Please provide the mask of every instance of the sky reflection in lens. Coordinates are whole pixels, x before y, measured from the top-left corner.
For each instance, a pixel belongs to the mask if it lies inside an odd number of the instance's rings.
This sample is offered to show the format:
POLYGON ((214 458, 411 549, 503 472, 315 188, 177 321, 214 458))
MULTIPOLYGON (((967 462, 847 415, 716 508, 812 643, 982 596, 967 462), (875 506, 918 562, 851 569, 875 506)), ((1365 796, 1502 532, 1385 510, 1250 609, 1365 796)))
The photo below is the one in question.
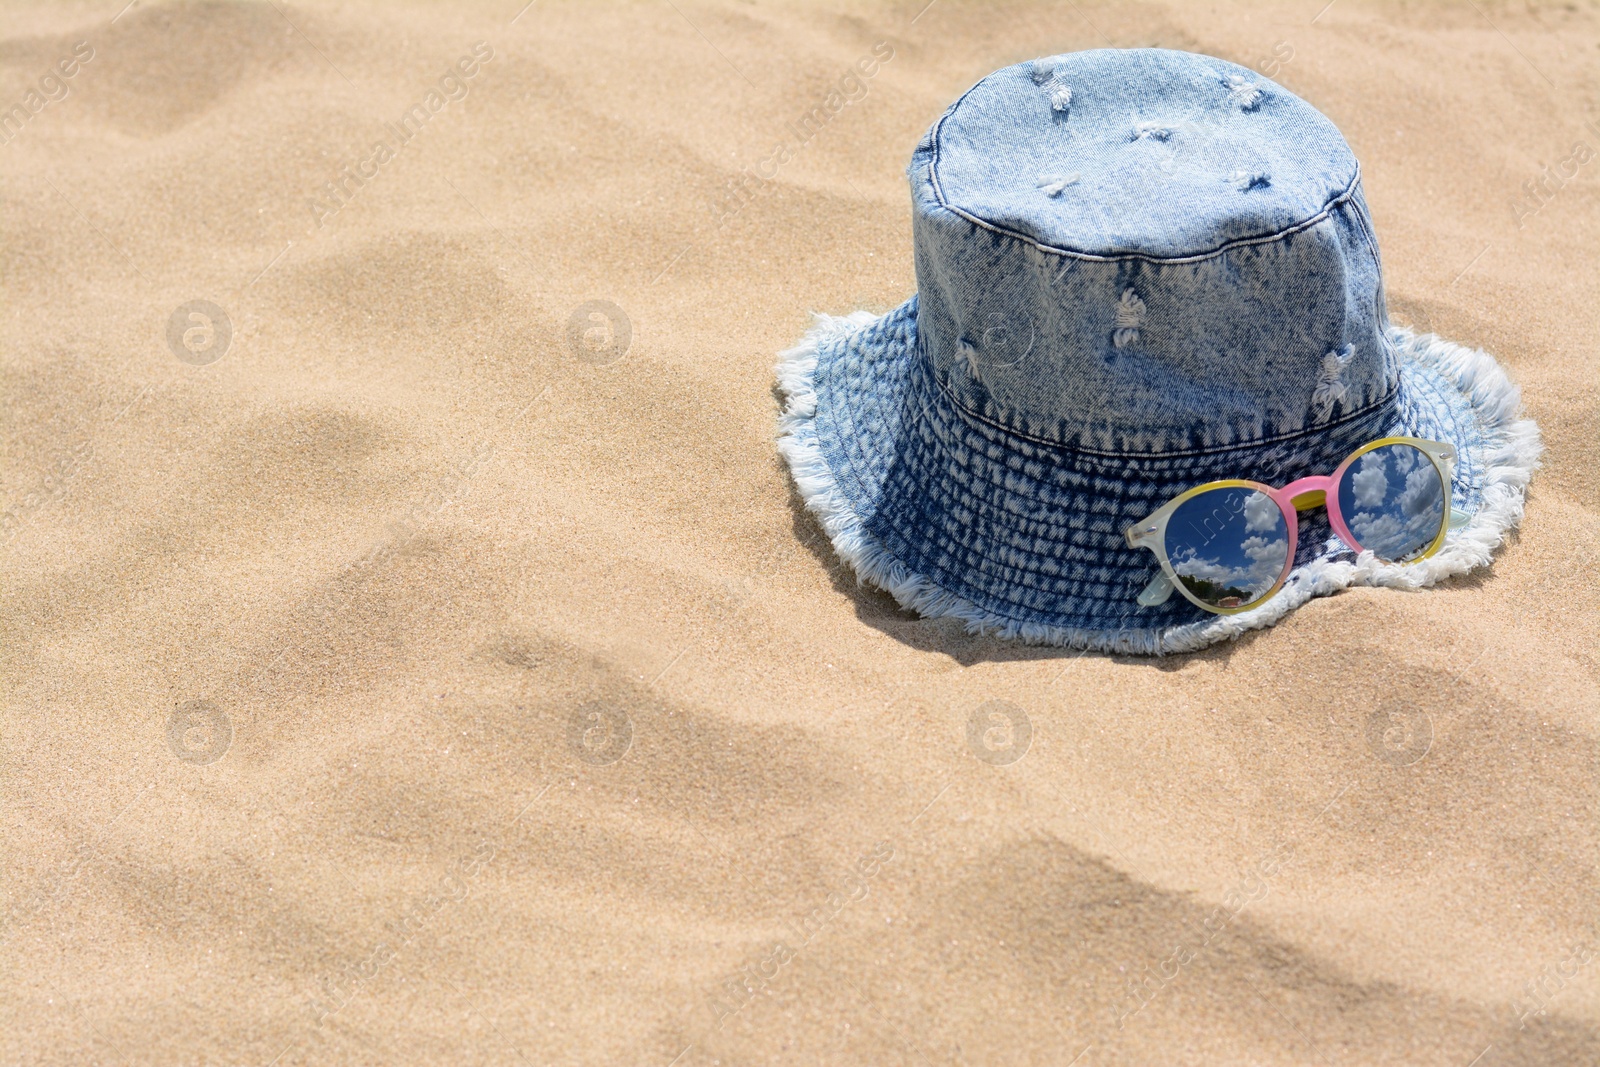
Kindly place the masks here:
POLYGON ((1427 455, 1411 445, 1391 444, 1366 452, 1348 469, 1338 488, 1339 506, 1349 528, 1363 549, 1372 550, 1381 560, 1407 563, 1428 549, 1436 539, 1445 517, 1444 493, 1438 471, 1427 455))
POLYGON ((1180 504, 1167 525, 1165 539, 1169 562, 1190 593, 1214 607, 1231 608, 1248 606, 1271 590, 1284 570, 1288 552, 1288 528, 1282 512, 1269 496, 1247 487, 1227 487, 1204 492, 1180 504))

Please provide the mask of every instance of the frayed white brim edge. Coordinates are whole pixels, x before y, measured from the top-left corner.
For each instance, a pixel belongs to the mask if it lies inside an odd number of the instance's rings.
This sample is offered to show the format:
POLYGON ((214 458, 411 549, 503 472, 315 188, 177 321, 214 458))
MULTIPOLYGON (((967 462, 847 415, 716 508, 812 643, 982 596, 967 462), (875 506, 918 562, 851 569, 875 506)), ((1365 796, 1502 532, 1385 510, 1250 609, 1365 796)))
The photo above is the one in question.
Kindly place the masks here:
POLYGON ((1520 392, 1492 357, 1431 335, 1395 328, 1388 335, 1399 356, 1430 368, 1454 385, 1467 400, 1482 437, 1480 503, 1466 527, 1450 532, 1442 549, 1429 559, 1407 565, 1383 564, 1369 551, 1352 560, 1323 557, 1294 570, 1278 594, 1257 610, 1164 629, 1096 630, 1024 622, 999 616, 945 590, 906 567, 865 530, 822 455, 816 431, 818 348, 872 324, 877 317, 863 311, 842 317, 818 315, 800 344, 780 354, 776 374, 786 398, 778 443, 807 509, 816 515, 841 559, 855 570, 859 580, 887 591, 904 607, 929 618, 952 617, 963 620, 968 633, 1097 651, 1156 655, 1194 651, 1272 624, 1310 599, 1356 585, 1418 589, 1489 563, 1494 551, 1523 516, 1526 488, 1543 449, 1536 423, 1520 417, 1520 392))

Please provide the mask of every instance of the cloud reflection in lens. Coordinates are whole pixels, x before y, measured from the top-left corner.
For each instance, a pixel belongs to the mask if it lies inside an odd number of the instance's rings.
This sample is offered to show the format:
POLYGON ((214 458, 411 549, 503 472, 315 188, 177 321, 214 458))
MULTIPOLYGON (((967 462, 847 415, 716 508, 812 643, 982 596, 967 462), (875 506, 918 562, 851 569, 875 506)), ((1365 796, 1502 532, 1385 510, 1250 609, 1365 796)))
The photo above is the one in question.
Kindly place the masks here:
POLYGON ((1276 503, 1265 494, 1247 487, 1235 486, 1213 489, 1190 498, 1177 508, 1166 526, 1165 543, 1169 561, 1189 593, 1206 604, 1225 609, 1248 607, 1272 591, 1287 567, 1289 537, 1286 519, 1276 503))
POLYGON ((1347 524, 1361 547, 1388 562, 1409 562, 1426 552, 1437 538, 1445 517, 1444 489, 1437 469, 1425 453, 1411 445, 1391 443, 1363 454, 1346 472, 1338 488, 1339 506, 1347 524))

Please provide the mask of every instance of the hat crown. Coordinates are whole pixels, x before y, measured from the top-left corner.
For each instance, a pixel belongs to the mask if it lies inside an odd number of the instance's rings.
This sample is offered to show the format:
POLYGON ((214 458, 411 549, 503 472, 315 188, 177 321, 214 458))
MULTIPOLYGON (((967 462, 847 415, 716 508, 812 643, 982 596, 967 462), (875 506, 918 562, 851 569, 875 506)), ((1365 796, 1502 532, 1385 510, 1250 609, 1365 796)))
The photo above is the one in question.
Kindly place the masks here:
POLYGON ((1397 362, 1387 342, 1380 267, 1353 154, 1332 123, 1299 97, 1244 68, 1209 57, 1158 49, 1077 52, 1002 69, 974 86, 932 127, 911 160, 920 340, 941 385, 970 413, 1042 440, 1092 451, 1143 454, 1226 447, 1316 430, 1389 401, 1397 385, 1397 362))

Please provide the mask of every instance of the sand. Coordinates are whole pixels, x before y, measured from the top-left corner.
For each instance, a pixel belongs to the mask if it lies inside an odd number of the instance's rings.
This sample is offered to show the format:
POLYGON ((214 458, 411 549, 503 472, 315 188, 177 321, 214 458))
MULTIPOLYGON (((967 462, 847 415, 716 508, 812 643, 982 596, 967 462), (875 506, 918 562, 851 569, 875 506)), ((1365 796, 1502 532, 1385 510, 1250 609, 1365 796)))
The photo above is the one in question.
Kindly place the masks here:
POLYGON ((1293 1064, 1566 1065, 1600 1060, 1600 355, 1600 161, 1566 163, 1578 141, 1600 152, 1600 6, 1578 3, 1012 4, 783 5, 735 0, 599 4, 137 3, 7 4, 0 48, 0 106, 29 108, 0 146, 4 192, 0 638, 0 1062, 7 1064, 1293 1064), (1489 570, 1421 594, 1362 588, 1311 603, 1274 628, 1200 654, 1153 660, 1019 648, 914 618, 840 568, 777 459, 772 365, 818 312, 888 311, 914 290, 904 165, 926 126, 972 81, 1011 61, 1103 44, 1194 49, 1263 69, 1334 118, 1362 161, 1395 320, 1493 351, 1518 381, 1549 448, 1522 526, 1489 570), (833 91, 851 99, 803 143, 792 125, 833 91))

